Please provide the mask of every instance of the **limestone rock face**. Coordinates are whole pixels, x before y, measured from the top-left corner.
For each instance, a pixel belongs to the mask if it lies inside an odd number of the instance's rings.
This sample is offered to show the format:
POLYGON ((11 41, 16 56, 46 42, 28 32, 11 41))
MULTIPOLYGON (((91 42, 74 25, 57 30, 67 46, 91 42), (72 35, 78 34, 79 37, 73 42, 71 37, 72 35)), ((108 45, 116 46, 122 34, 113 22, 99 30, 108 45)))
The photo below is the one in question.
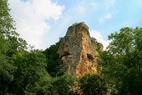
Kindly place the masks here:
POLYGON ((77 76, 82 76, 83 74, 88 72, 97 73, 97 63, 96 58, 95 56, 99 53, 95 50, 97 49, 93 42, 91 40, 90 33, 89 35, 89 30, 88 26, 84 24, 84 22, 77 24, 75 24, 69 27, 65 36, 65 37, 62 38, 61 41, 58 51, 60 59, 64 61, 63 62, 62 70, 65 71, 69 72, 77 76))

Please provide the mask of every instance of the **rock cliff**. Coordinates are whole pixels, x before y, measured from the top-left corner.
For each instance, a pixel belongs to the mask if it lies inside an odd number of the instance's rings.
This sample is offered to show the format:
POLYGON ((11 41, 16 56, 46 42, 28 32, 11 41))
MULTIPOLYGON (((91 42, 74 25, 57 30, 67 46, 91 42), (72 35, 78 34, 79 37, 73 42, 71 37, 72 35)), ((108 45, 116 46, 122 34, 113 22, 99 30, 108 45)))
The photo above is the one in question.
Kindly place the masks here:
MULTIPOLYGON (((58 51, 60 59, 63 61, 62 71, 67 71, 77 76, 82 76, 83 74, 88 72, 97 73, 97 61, 96 57, 98 54, 97 49, 98 49, 96 45, 92 40, 89 33, 89 29, 87 25, 83 22, 80 23, 76 23, 69 27, 66 34, 61 40, 61 42, 58 51)), ((103 48, 102 44, 96 44, 99 45, 99 49, 101 49, 103 48)))

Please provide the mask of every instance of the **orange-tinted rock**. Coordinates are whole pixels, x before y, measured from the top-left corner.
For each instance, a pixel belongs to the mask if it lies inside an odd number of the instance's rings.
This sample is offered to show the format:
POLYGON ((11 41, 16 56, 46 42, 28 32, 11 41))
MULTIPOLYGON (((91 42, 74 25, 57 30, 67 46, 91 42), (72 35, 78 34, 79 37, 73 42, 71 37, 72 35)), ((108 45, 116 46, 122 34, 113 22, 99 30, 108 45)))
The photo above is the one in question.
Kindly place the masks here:
POLYGON ((63 62, 62 70, 66 71, 78 76, 82 76, 85 73, 89 72, 93 73, 97 73, 97 64, 96 57, 94 56, 98 55, 98 52, 96 50, 96 46, 92 43, 91 38, 89 33, 89 29, 87 25, 86 26, 83 22, 78 24, 70 26, 68 29, 66 34, 64 38, 62 38, 58 51, 60 58, 63 62))

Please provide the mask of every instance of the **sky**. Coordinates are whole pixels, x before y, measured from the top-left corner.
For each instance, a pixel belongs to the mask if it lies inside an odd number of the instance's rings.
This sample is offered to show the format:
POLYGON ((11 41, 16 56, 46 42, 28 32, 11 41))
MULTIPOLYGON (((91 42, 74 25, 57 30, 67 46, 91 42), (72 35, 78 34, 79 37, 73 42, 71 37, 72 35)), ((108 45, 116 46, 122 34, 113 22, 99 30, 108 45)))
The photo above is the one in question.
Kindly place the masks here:
POLYGON ((67 31, 68 27, 77 22, 84 22, 89 28, 90 36, 95 38, 104 45, 105 49, 108 45, 110 41, 108 39, 108 35, 117 31, 119 32, 120 29, 124 27, 131 27, 133 28, 138 27, 142 27, 142 0, 8 0, 11 11, 10 12, 13 18, 16 22, 16 29, 20 36, 28 42, 28 44, 35 46, 36 49, 43 49, 43 50, 49 47, 49 46, 58 42, 60 37, 64 37, 67 31))

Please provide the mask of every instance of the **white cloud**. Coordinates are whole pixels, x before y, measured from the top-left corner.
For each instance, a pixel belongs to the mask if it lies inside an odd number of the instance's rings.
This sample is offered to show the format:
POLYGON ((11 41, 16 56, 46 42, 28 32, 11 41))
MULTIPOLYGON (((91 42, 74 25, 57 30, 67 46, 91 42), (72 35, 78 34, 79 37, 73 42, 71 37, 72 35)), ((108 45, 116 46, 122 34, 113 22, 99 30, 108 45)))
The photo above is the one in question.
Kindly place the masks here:
POLYGON ((107 20, 111 19, 113 14, 111 13, 106 13, 106 14, 101 17, 100 16, 99 22, 101 23, 107 20))
POLYGON ((105 10, 113 10, 111 9, 115 7, 116 0, 104 0, 99 2, 96 0, 95 0, 91 2, 90 5, 95 8, 101 8, 105 10))
POLYGON ((73 10, 77 16, 78 17, 82 16, 86 13, 87 9, 87 6, 86 8, 83 4, 81 5, 76 5, 78 6, 73 9, 73 10))
POLYGON ((106 0, 105 5, 105 6, 107 9, 111 8, 111 10, 113 6, 114 8, 116 1, 117 0, 106 0))
POLYGON ((101 5, 99 3, 95 2, 91 2, 90 5, 94 8, 99 8, 101 5))
POLYGON ((58 3, 53 3, 49 0, 27 0, 22 2, 21 0, 9 0, 11 11, 12 17, 13 15, 14 20, 16 20, 16 25, 17 31, 21 36, 24 39, 30 44, 35 46, 37 48, 41 48, 43 49, 47 47, 42 47, 44 43, 43 42, 42 40, 44 39, 43 37, 46 32, 47 34, 50 28, 50 26, 47 21, 47 20, 51 19, 56 20, 58 20, 61 15, 64 8, 64 6, 60 6, 56 4, 58 3), (46 19, 46 23, 45 21, 46 19))
POLYGON ((91 37, 93 37, 97 39, 97 41, 103 44, 104 50, 105 50, 107 46, 108 46, 110 41, 109 40, 105 40, 102 36, 100 32, 95 30, 91 30, 90 33, 91 37))
POLYGON ((99 2, 94 0, 94 1, 90 3, 90 7, 91 5, 95 10, 96 8, 98 12, 99 11, 101 10, 102 11, 101 14, 98 19, 99 23, 103 23, 108 20, 109 20, 116 14, 115 5, 116 4, 116 0, 104 0, 99 2))

